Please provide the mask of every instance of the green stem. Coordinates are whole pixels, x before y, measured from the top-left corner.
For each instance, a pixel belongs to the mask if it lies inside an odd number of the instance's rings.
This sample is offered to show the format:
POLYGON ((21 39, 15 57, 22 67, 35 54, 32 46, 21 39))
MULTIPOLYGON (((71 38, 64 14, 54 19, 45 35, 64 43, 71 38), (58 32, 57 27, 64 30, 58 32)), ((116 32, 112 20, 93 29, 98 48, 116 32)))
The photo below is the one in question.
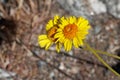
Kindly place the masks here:
POLYGON ((96 52, 95 50, 94 52, 94 48, 93 50, 86 42, 85 44, 88 50, 92 52, 97 58, 98 60, 102 62, 105 66, 115 74, 120 77, 120 74, 115 71, 115 70, 111 68, 112 67, 108 65, 96 52))
MULTIPOLYGON (((106 55, 120 60, 120 57, 116 55, 106 52, 94 49, 95 48, 91 48, 97 53, 98 53, 106 55)), ((84 50, 86 50, 85 47, 84 50)))
POLYGON ((116 55, 109 53, 102 51, 94 49, 93 49, 95 52, 107 55, 107 56, 111 56, 112 57, 120 60, 120 57, 116 55))

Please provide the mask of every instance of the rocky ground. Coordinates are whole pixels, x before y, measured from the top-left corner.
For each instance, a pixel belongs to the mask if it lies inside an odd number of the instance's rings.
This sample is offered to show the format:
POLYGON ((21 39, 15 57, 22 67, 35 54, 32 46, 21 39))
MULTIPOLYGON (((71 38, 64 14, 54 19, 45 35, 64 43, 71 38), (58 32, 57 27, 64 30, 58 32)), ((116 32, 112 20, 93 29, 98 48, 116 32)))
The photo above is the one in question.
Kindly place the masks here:
MULTIPOLYGON (((89 20, 92 27, 88 36, 87 37, 86 42, 90 44, 93 48, 108 52, 116 55, 120 55, 120 13, 120 1, 118 0, 0 0, 0 80, 119 80, 119 78, 100 63, 100 61, 91 53, 82 49, 78 49, 74 48, 68 53, 67 53, 63 50, 59 55, 56 51, 53 45, 48 51, 46 51, 42 48, 39 47, 37 40, 38 35, 46 33, 45 32, 45 26, 49 19, 51 19, 57 14, 61 16, 72 16, 70 15, 79 16, 83 16, 89 20)), ((120 73, 120 64, 119 60, 114 59, 110 57, 103 55, 100 56, 112 67, 119 73, 120 73)))

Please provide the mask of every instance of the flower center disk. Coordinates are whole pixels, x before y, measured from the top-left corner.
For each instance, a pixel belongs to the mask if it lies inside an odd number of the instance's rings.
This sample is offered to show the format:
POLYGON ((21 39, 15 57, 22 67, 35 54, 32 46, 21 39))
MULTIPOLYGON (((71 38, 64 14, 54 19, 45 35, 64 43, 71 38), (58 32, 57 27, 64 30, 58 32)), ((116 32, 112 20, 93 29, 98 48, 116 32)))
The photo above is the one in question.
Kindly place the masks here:
POLYGON ((78 29, 77 25, 73 24, 69 24, 65 26, 63 32, 65 37, 69 39, 73 39, 76 35, 76 33, 78 30, 78 29))
POLYGON ((54 42, 57 40, 55 39, 54 36, 57 30, 57 27, 53 27, 46 33, 48 34, 48 38, 54 42))

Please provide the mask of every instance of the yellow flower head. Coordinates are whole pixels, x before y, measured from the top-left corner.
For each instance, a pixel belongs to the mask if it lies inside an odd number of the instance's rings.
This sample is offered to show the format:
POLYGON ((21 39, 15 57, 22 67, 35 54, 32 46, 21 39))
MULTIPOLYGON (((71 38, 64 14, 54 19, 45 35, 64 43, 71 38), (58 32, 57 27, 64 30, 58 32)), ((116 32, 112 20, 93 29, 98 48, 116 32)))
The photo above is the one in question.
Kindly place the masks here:
POLYGON ((57 32, 54 37, 55 38, 57 38, 57 42, 58 41, 64 44, 64 47, 66 51, 72 50, 71 49, 73 44, 77 49, 78 47, 83 45, 83 41, 88 33, 88 31, 90 27, 89 23, 87 22, 89 21, 82 17, 77 18, 73 16, 72 17, 66 18, 62 17, 60 21, 62 23, 60 24, 59 25, 59 29, 58 27, 57 32))
MULTIPOLYGON (((55 35, 58 28, 58 22, 60 17, 59 16, 55 16, 53 20, 50 20, 46 26, 47 35, 40 35, 38 36, 38 40, 40 47, 43 47, 41 48, 45 47, 46 50, 58 39, 54 38, 54 34, 55 35)), ((58 41, 56 44, 56 48, 59 53, 60 50, 60 44, 58 41)))

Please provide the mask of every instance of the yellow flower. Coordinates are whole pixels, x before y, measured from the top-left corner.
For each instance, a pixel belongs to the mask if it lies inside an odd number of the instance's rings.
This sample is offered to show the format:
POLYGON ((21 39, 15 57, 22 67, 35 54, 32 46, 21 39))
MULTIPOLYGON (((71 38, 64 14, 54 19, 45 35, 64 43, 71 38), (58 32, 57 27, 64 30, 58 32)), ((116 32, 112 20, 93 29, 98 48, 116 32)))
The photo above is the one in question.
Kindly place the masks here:
POLYGON ((62 23, 60 24, 59 25, 59 29, 58 27, 57 32, 54 37, 55 38, 57 38, 57 42, 58 41, 64 44, 64 47, 66 51, 70 51, 72 47, 73 44, 77 49, 78 47, 83 45, 83 41, 88 33, 88 31, 90 27, 89 23, 87 22, 89 21, 82 17, 77 18, 73 16, 72 17, 66 18, 62 17, 60 21, 62 23))
MULTIPOLYGON (((60 17, 59 16, 55 16, 53 20, 50 20, 46 26, 47 35, 43 34, 45 35, 39 35, 38 38, 38 42, 41 48, 42 46, 42 48, 45 47, 46 51, 54 42, 55 44, 55 41, 58 39, 54 38, 54 34, 55 35, 58 28, 58 22, 60 17)), ((56 43, 56 47, 56 48, 59 53, 61 46, 59 42, 56 43)))

